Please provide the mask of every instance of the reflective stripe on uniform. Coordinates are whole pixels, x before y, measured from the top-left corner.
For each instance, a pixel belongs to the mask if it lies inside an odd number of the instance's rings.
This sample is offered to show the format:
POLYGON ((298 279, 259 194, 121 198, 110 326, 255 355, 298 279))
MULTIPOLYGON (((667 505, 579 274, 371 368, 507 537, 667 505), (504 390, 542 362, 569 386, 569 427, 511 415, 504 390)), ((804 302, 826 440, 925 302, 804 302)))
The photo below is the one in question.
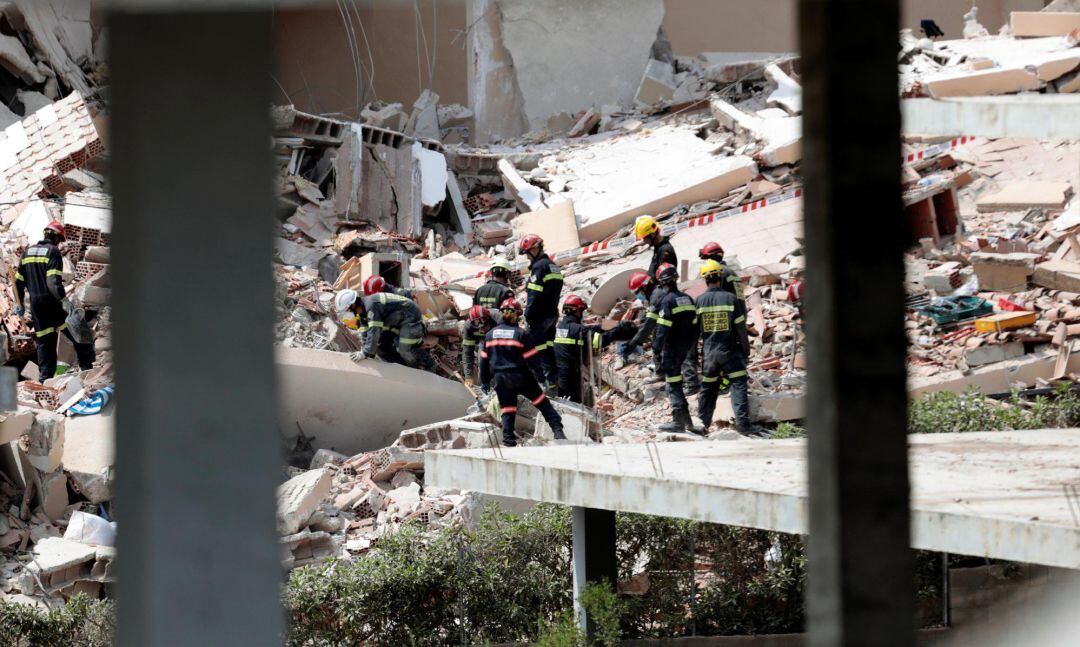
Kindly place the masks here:
POLYGON ((410 300, 406 297, 393 293, 382 292, 378 294, 380 304, 386 304, 388 300, 392 301, 401 302, 408 301, 410 300))
POLYGON ((593 333, 592 344, 593 349, 596 350, 600 349, 601 345, 602 338, 600 333, 593 333))
POLYGON ((493 339, 485 342, 485 346, 489 348, 500 346, 523 348, 524 346, 521 341, 510 339, 493 339))
POLYGON ((421 343, 424 340, 421 338, 399 338, 399 344, 412 345, 421 343))
POLYGON ((524 359, 528 359, 534 356, 540 352, 535 348, 533 348, 523 353, 523 357, 524 359))
POLYGON ((533 349, 539 352, 545 350, 550 347, 553 347, 553 342, 546 342, 536 345, 533 349))
POLYGON ((681 375, 674 376, 669 376, 665 378, 667 383, 675 383, 682 382, 683 379, 681 375))
POLYGON ((15 276, 17 281, 23 281, 25 280, 21 273, 17 272, 16 272, 15 276))
POLYGON ((51 269, 46 272, 46 276, 63 276, 63 274, 62 270, 52 269, 51 269))
POLYGON ((509 413, 516 413, 517 411, 517 407, 515 406, 507 406, 505 407, 501 407, 500 411, 504 414, 509 413))
POLYGON ((714 306, 702 306, 697 308, 697 313, 704 313, 726 311, 734 311, 734 305, 716 305, 714 306))
POLYGON ((670 327, 673 325, 673 321, 667 320, 661 317, 657 317, 657 324, 665 326, 670 327))
POLYGON ((744 377, 748 375, 746 370, 741 370, 739 371, 735 371, 727 374, 726 376, 728 379, 732 379, 740 377, 744 377))
POLYGON ((50 259, 46 256, 28 256, 22 259, 22 264, 43 263, 48 263, 50 259))
POLYGON ((462 342, 463 347, 464 346, 476 346, 478 342, 474 340, 466 339, 462 342))
POLYGON ((373 328, 378 328, 385 329, 385 326, 382 321, 369 321, 368 326, 368 327, 373 328))
POLYGON ((736 324, 745 322, 745 316, 740 316, 736 318, 735 317, 734 322, 736 324))
POLYGON ((700 380, 704 383, 711 383, 716 382, 720 379, 719 378, 718 376, 702 376, 700 380))
POLYGON ((541 280, 545 282, 551 280, 563 280, 564 276, 563 274, 558 272, 553 272, 555 273, 550 273, 544 276, 541 280))
POLYGON ((558 337, 554 339, 554 343, 558 344, 581 345, 583 341, 572 338, 566 337, 558 337))
POLYGON ((546 394, 542 393, 539 396, 531 401, 534 405, 538 405, 545 401, 547 398, 546 394))
POLYGON ((656 313, 651 311, 646 314, 646 319, 652 319, 654 320, 659 319, 659 315, 656 313))
POLYGON ((53 333, 57 333, 65 330, 69 327, 66 322, 58 327, 51 327, 35 332, 35 336, 39 338, 53 333))
POLYGON ((686 305, 678 306, 672 309, 672 314, 677 314, 683 312, 696 312, 696 306, 692 305, 686 305))
POLYGON ((543 286, 537 283, 529 282, 526 286, 528 290, 539 291, 543 292, 543 286))

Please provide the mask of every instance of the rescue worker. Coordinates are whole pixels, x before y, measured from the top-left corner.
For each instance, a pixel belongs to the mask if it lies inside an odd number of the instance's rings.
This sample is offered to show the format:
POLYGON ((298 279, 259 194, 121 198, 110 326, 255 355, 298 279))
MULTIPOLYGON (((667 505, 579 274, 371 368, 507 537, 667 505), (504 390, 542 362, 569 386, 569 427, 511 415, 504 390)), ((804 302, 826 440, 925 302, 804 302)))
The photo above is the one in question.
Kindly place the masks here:
POLYGON ((702 377, 703 387, 699 400, 698 415, 706 432, 711 425, 718 394, 723 387, 730 386, 731 402, 735 417, 736 429, 740 434, 750 435, 754 434, 749 416, 747 363, 750 347, 746 324, 746 312, 743 303, 723 285, 724 277, 724 265, 714 260, 707 260, 700 271, 708 290, 697 299, 697 312, 703 339, 703 364, 702 377))
POLYGON ((799 322, 805 322, 804 299, 804 282, 801 276, 801 272, 792 271, 792 276, 793 280, 789 286, 787 292, 788 299, 797 309, 799 322))
POLYGON ((480 352, 481 382, 494 388, 500 408, 504 445, 510 447, 518 445, 514 432, 517 409, 517 397, 522 395, 530 400, 539 410, 551 428, 555 439, 564 440, 562 419, 538 383, 527 365, 527 361, 539 352, 528 341, 528 336, 516 325, 523 312, 520 302, 510 297, 499 306, 503 322, 486 333, 484 345, 480 352))
POLYGON ((713 260, 723 266, 723 275, 721 285, 724 289, 735 294, 739 301, 744 301, 743 285, 739 276, 724 261, 724 256, 725 252, 720 244, 711 240, 703 246, 699 251, 699 257, 705 261, 713 260))
MULTIPOLYGON (((358 341, 362 345, 366 337, 367 327, 360 297, 356 291, 347 288, 338 292, 335 297, 335 308, 341 323, 357 337, 358 341)), ((376 349, 376 355, 380 360, 390 363, 407 364, 397 351, 397 339, 396 335, 380 335, 379 345, 376 349)), ((360 361, 367 357, 358 351, 349 356, 355 361, 360 361)))
POLYGON ((513 296, 513 291, 509 288, 510 282, 511 267, 507 260, 501 258, 494 261, 490 267, 488 281, 478 289, 473 298, 473 304, 481 306, 490 310, 497 310, 504 301, 513 296))
POLYGON ((479 366, 479 355, 477 351, 483 343, 487 332, 495 326, 495 321, 488 309, 480 305, 474 305, 468 310, 466 319, 462 328, 462 348, 463 352, 462 369, 467 385, 471 386, 478 382, 479 366))
POLYGON ((366 321, 367 331, 365 336, 362 350, 353 354, 355 360, 377 356, 380 347, 385 336, 392 335, 396 337, 396 350, 404 365, 435 373, 435 363, 428 351, 422 347, 425 331, 421 313, 416 303, 409 298, 390 292, 380 292, 366 297, 359 301, 359 309, 366 321))
POLYGON ((628 281, 628 287, 635 297, 646 304, 644 311, 638 322, 639 326, 633 338, 622 347, 620 355, 626 362, 638 348, 651 340, 654 332, 658 313, 659 300, 664 295, 664 290, 657 287, 655 280, 643 271, 632 274, 628 281))
POLYGON ((373 274, 364 281, 363 286, 364 296, 366 297, 383 292, 395 294, 410 299, 414 299, 411 291, 404 288, 399 288, 388 283, 381 275, 373 274))
MULTIPOLYGON (((629 358, 630 354, 641 344, 648 340, 649 335, 653 334, 654 363, 659 372, 660 354, 656 348, 655 323, 659 315, 659 305, 666 292, 664 286, 651 287, 653 281, 649 281, 644 284, 642 289, 646 291, 651 290, 644 325, 631 341, 629 347, 624 347, 623 352, 624 360, 629 358)), ((697 332, 695 327, 692 338, 688 344, 688 349, 682 368, 684 394, 690 396, 700 392, 700 382, 698 372, 698 363, 697 332)), ((656 278, 668 268, 674 269, 673 265, 664 262, 657 271, 656 278)))
POLYGON ((519 251, 525 254, 530 261, 530 277, 526 287, 527 298, 524 314, 528 344, 538 352, 530 361, 530 367, 539 382, 548 390, 554 389, 557 379, 557 369, 554 350, 555 331, 558 320, 559 299, 563 285, 563 275, 557 266, 543 250, 543 241, 538 235, 528 234, 523 237, 518 245, 519 251))
POLYGON ((657 280, 666 292, 660 300, 654 340, 654 353, 658 359, 659 368, 664 377, 672 410, 672 422, 660 426, 661 431, 694 431, 693 422, 689 413, 689 406, 683 387, 682 368, 692 344, 696 344, 698 323, 694 300, 688 295, 680 291, 677 286, 678 272, 672 265, 661 269, 657 280))
POLYGON ((678 268, 678 262, 675 250, 668 237, 661 235, 659 223, 651 216, 645 215, 637 218, 635 222, 635 235, 638 240, 643 240, 653 248, 653 252, 647 272, 650 277, 655 277, 660 267, 666 263, 678 268))
POLYGON ((65 236, 64 226, 58 221, 52 221, 46 226, 42 240, 28 248, 23 254, 15 277, 17 302, 15 312, 18 317, 25 315, 24 294, 29 293, 30 309, 36 344, 37 361, 41 382, 54 377, 57 366, 57 344, 61 332, 73 343, 81 371, 91 369, 96 357, 93 343, 78 343, 68 329, 67 318, 72 309, 72 304, 66 295, 63 283, 63 262, 58 246, 65 236))
POLYGON ((560 396, 578 403, 582 403, 582 390, 581 379, 582 367, 588 356, 584 350, 588 347, 597 354, 602 347, 608 345, 611 341, 627 337, 634 331, 634 324, 630 322, 621 322, 613 328, 605 332, 600 325, 584 325, 583 314, 587 306, 585 300, 574 294, 569 294, 563 302, 563 319, 558 323, 555 340, 555 350, 558 372, 558 388, 560 396))

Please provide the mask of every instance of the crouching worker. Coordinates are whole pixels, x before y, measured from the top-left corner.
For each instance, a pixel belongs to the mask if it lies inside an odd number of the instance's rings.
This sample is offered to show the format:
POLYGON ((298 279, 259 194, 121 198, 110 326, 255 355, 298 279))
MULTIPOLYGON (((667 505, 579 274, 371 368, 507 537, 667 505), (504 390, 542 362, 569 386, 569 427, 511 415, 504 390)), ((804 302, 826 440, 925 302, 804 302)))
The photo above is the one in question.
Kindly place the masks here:
POLYGON ((565 316, 556 327, 555 349, 558 372, 558 389, 561 396, 578 403, 582 403, 582 386, 581 381, 582 367, 588 357, 585 352, 587 347, 598 353, 602 347, 616 340, 624 341, 633 335, 636 329, 632 322, 621 322, 611 330, 603 331, 600 325, 584 325, 583 314, 587 306, 585 300, 572 293, 565 298, 562 309, 565 316))
MULTIPOLYGON (((361 300, 358 293, 351 289, 343 289, 335 295, 335 308, 338 314, 338 319, 355 337, 362 348, 367 332, 367 326, 361 300)), ((391 335, 381 335, 375 355, 381 360, 389 363, 406 364, 396 349, 396 337, 391 335)), ((358 362, 368 357, 362 350, 350 354, 351 360, 358 362)))
POLYGON ((474 305, 468 310, 466 320, 462 325, 461 331, 462 343, 462 369, 467 385, 471 386, 477 382, 479 362, 479 355, 478 351, 483 344, 487 333, 495 326, 495 321, 486 307, 479 305, 474 305))
POLYGON ((519 302, 512 298, 504 301, 500 307, 502 322, 487 333, 480 354, 482 384, 493 386, 500 406, 504 446, 515 447, 517 443, 514 431, 517 409, 517 399, 520 394, 529 399, 539 410, 551 428, 556 440, 565 439, 561 417, 543 391, 526 363, 539 352, 531 345, 525 343, 525 333, 516 325, 523 311, 519 302))
POLYGON ((392 293, 380 292, 367 297, 358 302, 361 315, 366 319, 367 328, 362 351, 353 354, 355 359, 374 357, 378 354, 386 336, 396 337, 396 350, 404 365, 435 373, 435 363, 428 351, 422 347, 425 330, 420 310, 416 303, 409 298, 392 293))
POLYGON ((706 432, 711 424, 719 391, 730 387, 732 407, 735 415, 736 429, 740 434, 750 435, 754 434, 749 415, 747 362, 750 348, 746 324, 746 315, 743 303, 733 292, 727 291, 724 282, 724 266, 713 260, 707 260, 700 271, 706 281, 707 291, 698 298, 696 303, 703 341, 703 363, 702 378, 703 386, 699 400, 699 415, 706 432))

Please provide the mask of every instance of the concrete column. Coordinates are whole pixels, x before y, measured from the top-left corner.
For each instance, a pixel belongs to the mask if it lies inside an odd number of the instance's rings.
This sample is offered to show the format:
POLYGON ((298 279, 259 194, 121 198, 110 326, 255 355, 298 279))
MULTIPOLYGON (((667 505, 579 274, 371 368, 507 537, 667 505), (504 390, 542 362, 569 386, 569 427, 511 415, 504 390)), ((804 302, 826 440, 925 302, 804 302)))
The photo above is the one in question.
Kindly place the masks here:
POLYGON ((573 563, 574 571, 573 586, 575 609, 579 624, 591 638, 593 631, 593 624, 578 601, 587 583, 607 583, 615 592, 617 583, 616 540, 616 520, 614 511, 580 507, 572 507, 573 554, 573 563))
POLYGON ((274 495, 280 464, 272 351, 272 223, 274 216, 270 122, 271 10, 237 12, 209 11, 138 13, 114 8, 108 15, 111 82, 110 147, 115 220, 113 245, 114 337, 119 406, 117 417, 118 611, 119 645, 280 645, 283 625, 279 599, 281 576, 274 520, 274 495))
POLYGON ((853 0, 800 0, 801 67, 804 117, 803 160, 807 270, 809 493, 810 504, 807 608, 810 645, 913 645, 914 599, 910 550, 906 435, 905 340, 903 325, 903 264, 904 224, 900 196, 900 125, 896 55, 899 8, 897 0, 866 3, 853 0))

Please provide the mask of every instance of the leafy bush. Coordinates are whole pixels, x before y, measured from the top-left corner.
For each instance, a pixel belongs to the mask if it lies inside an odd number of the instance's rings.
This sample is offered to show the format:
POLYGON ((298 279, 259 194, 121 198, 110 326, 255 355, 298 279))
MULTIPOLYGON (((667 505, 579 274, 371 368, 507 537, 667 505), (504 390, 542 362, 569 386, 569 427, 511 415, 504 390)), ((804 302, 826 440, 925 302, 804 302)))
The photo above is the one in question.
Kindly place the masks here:
POLYGON ((1080 423, 1080 396, 1066 385, 1058 388, 1051 396, 1038 396, 1032 402, 1023 401, 1015 392, 1008 400, 999 401, 984 397, 974 387, 963 393, 941 392, 927 394, 914 401, 909 408, 908 425, 909 433, 933 433, 991 431, 1073 427, 1080 423))
POLYGON ((111 645, 114 631, 114 608, 112 602, 91 600, 83 595, 77 595, 61 607, 45 611, 29 605, 0 601, 0 647, 105 647, 111 645))

